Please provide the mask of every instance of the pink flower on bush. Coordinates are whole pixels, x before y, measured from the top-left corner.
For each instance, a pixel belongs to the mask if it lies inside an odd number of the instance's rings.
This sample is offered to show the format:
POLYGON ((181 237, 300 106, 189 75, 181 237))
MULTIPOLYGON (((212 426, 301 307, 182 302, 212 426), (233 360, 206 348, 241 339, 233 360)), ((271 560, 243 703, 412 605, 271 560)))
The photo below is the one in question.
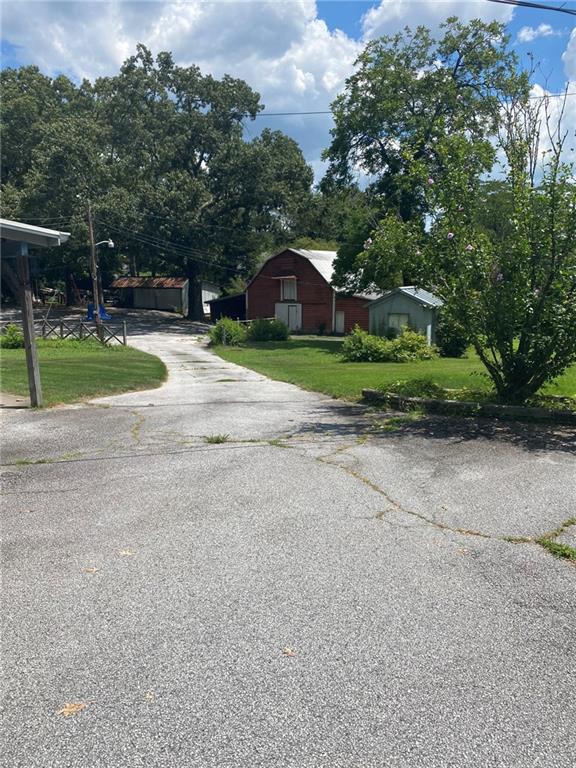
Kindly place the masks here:
POLYGON ((471 252, 473 250, 473 246, 470 244, 469 243, 466 247, 466 251, 471 252))
POLYGON ((427 181, 428 185, 429 186, 433 186, 435 182, 433 178, 431 177, 429 177, 427 181))
POLYGON ((448 240, 452 240, 454 237, 454 233, 452 232, 448 232, 447 237, 448 240))
POLYGON ((373 243, 373 242, 372 238, 369 237, 364 243, 364 249, 368 249, 373 243))

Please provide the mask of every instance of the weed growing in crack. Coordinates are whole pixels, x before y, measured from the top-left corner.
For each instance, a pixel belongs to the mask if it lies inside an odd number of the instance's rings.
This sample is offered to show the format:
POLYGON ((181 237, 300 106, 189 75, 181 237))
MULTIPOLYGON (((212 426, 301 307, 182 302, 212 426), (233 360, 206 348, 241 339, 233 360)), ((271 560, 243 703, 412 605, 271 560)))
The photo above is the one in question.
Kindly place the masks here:
POLYGON ((276 438, 278 439, 271 439, 266 441, 268 445, 275 447, 283 448, 286 449, 291 447, 281 440, 283 439, 276 438))
POLYGON ((204 441, 209 444, 220 444, 225 443, 230 441, 230 435, 226 433, 210 435, 204 437, 204 441))
POLYGON ((372 431, 376 433, 384 431, 394 431, 404 426, 419 420, 424 417, 424 412, 417 410, 413 410, 401 416, 396 416, 385 419, 382 423, 374 424, 372 431))
POLYGON ((566 544, 556 542, 551 539, 544 537, 535 540, 537 543, 548 551, 554 556, 561 559, 565 559, 576 562, 576 548, 570 546, 566 544))

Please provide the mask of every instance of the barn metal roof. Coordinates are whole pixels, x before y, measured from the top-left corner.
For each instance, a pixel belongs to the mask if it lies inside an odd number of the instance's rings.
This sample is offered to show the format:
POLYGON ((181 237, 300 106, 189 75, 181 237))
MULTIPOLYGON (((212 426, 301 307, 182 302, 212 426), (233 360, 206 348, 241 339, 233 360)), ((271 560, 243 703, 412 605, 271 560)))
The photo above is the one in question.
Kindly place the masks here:
POLYGON ((313 250, 290 248, 290 250, 309 260, 326 281, 331 283, 334 270, 334 262, 337 255, 337 251, 313 250))
POLYGON ((45 247, 59 246, 66 242, 70 237, 70 233, 45 228, 21 222, 4 219, 0 219, 0 238, 12 241, 24 242, 34 246, 45 247))
MULTIPOLYGON (((334 262, 337 256, 337 251, 297 249, 291 248, 290 250, 297 253, 310 261, 313 265, 326 281, 332 285, 332 279, 334 271, 334 262)), ((367 299, 371 301, 379 297, 381 295, 368 292, 350 294, 354 297, 367 299)), ((345 290, 340 292, 345 293, 345 290)))
POLYGON ((188 279, 184 277, 119 277, 111 283, 111 288, 121 289, 128 288, 157 288, 161 289, 178 288, 183 288, 187 284, 188 279))

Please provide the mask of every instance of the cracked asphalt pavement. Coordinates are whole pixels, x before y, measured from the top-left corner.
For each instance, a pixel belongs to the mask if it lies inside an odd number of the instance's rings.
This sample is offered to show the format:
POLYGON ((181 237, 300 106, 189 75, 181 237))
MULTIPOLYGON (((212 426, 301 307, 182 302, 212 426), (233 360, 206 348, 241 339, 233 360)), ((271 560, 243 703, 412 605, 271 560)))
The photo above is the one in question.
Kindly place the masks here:
MULTIPOLYGON (((184 326, 156 324, 133 336, 132 343, 165 359, 171 375, 164 387, 41 412, 2 412, 3 537, 2 573, 3 707, 2 766, 10 767, 331 768, 572 768, 576 751, 576 568, 530 540, 557 528, 576 513, 576 436, 563 430, 429 419, 383 428, 387 415, 310 393, 222 361, 184 326), (227 436, 226 442, 208 444, 206 437, 227 436)), ((573 529, 566 529, 563 541, 573 541, 573 529)))

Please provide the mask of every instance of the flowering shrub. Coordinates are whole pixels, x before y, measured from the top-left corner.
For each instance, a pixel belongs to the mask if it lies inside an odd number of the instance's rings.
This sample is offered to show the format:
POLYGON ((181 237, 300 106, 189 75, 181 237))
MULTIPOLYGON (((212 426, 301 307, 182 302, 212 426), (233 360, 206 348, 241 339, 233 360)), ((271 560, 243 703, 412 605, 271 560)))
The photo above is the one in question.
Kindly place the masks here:
POLYGON ((370 334, 356 326, 353 332, 343 341, 342 354, 345 361, 352 362, 405 362, 430 359, 438 355, 435 347, 428 345, 426 338, 417 332, 406 330, 396 339, 390 340, 370 334))

